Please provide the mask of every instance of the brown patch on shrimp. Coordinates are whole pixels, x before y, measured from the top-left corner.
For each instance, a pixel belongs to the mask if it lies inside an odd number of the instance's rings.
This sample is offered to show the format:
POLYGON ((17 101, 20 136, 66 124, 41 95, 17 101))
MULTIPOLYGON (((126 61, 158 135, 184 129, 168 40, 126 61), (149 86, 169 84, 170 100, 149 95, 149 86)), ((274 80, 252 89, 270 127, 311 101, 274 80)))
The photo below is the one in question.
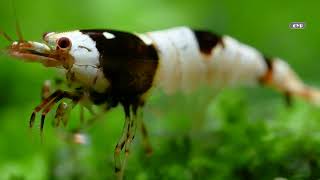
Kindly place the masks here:
POLYGON ((62 49, 58 49, 54 51, 52 51, 52 53, 48 56, 55 59, 59 61, 60 61, 61 64, 62 62, 62 66, 67 69, 70 69, 73 65, 75 61, 73 57, 69 54, 69 50, 62 49))
POLYGON ((216 76, 215 70, 212 66, 208 65, 207 64, 208 69, 207 67, 206 77, 207 83, 211 83, 214 82, 214 79, 216 76))
POLYGON ((272 82, 273 76, 273 70, 272 59, 267 57, 264 57, 265 62, 267 66, 267 70, 265 74, 261 77, 259 78, 259 82, 262 84, 268 84, 272 82))

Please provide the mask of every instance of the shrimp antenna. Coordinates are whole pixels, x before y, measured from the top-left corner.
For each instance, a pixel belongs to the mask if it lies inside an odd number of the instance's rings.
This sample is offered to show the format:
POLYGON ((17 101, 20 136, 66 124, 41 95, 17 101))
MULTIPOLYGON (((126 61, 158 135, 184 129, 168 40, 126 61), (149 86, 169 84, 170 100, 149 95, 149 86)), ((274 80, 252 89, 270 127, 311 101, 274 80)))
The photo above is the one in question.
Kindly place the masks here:
POLYGON ((12 2, 12 6, 14 14, 16 25, 16 33, 19 39, 19 42, 23 42, 25 41, 22 34, 19 21, 18 18, 16 10, 16 8, 14 0, 10 1, 12 2))
POLYGON ((0 31, 0 35, 4 37, 4 38, 10 42, 13 42, 13 40, 8 34, 3 31, 0 31))
POLYGON ((24 42, 25 41, 22 34, 19 22, 20 21, 16 20, 16 32, 19 39, 19 42, 24 42))

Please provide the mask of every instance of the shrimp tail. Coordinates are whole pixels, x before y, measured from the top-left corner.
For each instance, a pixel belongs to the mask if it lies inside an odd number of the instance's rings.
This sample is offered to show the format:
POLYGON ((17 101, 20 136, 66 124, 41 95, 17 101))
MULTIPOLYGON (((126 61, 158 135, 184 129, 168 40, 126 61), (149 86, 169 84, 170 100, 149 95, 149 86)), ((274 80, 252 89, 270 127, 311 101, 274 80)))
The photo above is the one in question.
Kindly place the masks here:
POLYGON ((292 96, 296 97, 300 97, 311 103, 315 105, 320 106, 320 91, 316 88, 305 84, 286 62, 279 58, 276 58, 272 60, 266 58, 268 66, 268 69, 264 76, 260 79, 261 82, 266 85, 274 88, 285 94, 286 98, 289 102, 292 96))

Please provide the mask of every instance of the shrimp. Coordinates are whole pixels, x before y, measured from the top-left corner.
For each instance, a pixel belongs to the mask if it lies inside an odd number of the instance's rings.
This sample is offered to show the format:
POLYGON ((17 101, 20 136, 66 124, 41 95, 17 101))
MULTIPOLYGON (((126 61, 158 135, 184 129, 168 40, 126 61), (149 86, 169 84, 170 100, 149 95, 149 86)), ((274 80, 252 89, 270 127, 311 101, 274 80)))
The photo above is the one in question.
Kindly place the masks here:
MULTIPOLYGON (((65 76, 68 83, 72 84, 71 90, 67 91, 59 89, 44 98, 42 102, 33 111, 30 120, 30 128, 34 125, 36 114, 42 111, 40 127, 41 133, 46 115, 50 112, 53 106, 64 99, 70 99, 73 104, 69 105, 63 102, 59 105, 56 113, 57 125, 62 120, 65 124, 64 112, 70 110, 78 104, 84 102, 95 105, 104 105, 106 111, 120 104, 123 108, 125 117, 123 131, 114 151, 115 171, 119 179, 122 178, 125 164, 137 127, 141 130, 150 153, 151 151, 147 138, 147 132, 142 120, 143 107, 153 89, 157 87, 170 94, 180 91, 188 93, 202 86, 208 86, 208 88, 247 85, 259 85, 270 86, 290 97, 293 96, 300 97, 313 104, 320 105, 320 92, 315 88, 305 85, 287 63, 280 58, 267 57, 251 46, 246 45, 227 35, 222 36, 206 31, 194 30, 187 27, 177 27, 171 29, 142 33, 129 33, 120 31, 105 29, 79 30, 59 33, 52 32, 43 34, 44 42, 24 41, 21 36, 19 41, 13 42, 6 50, 7 54, 19 59, 40 63, 47 67, 53 67, 59 69, 65 76), (120 158, 122 151, 125 155, 124 161, 120 158)), ((7 34, 1 33, 9 41, 13 41, 7 34)))

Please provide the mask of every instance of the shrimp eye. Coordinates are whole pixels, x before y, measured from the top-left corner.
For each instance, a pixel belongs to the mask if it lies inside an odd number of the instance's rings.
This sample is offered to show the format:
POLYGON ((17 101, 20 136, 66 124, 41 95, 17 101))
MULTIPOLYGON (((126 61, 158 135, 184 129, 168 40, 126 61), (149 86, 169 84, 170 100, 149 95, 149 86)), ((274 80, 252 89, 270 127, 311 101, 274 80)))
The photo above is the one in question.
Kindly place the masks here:
POLYGON ((63 38, 59 38, 57 44, 58 48, 63 49, 67 49, 71 47, 71 43, 70 39, 66 37, 61 37, 63 38))

